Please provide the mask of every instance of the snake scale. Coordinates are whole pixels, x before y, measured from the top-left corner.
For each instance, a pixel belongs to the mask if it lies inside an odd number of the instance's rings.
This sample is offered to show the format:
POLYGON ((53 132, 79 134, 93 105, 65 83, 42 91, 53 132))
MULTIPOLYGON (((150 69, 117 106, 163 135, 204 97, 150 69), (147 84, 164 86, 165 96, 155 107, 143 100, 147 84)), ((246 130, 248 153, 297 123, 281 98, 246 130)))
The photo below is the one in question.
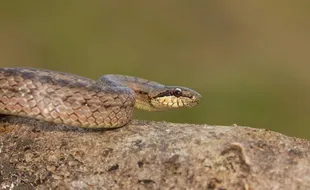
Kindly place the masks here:
POLYGON ((91 79, 66 73, 40 69, 28 68, 0 68, 0 114, 23 116, 37 119, 54 123, 87 128, 114 128, 124 126, 131 120, 134 108, 150 111, 158 111, 176 108, 187 107, 192 107, 198 104, 201 98, 200 94, 188 88, 176 86, 167 86, 151 81, 136 77, 119 75, 104 75, 96 81, 91 79))

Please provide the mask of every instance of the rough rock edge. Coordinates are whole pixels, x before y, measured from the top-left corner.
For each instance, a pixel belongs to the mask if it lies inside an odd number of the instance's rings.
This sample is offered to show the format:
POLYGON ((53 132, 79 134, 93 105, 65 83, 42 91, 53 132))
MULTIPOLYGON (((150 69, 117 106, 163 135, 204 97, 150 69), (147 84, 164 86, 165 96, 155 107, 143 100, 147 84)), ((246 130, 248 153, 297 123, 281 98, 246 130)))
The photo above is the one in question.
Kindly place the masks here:
POLYGON ((257 189, 310 189, 310 141, 285 136, 279 133, 266 130, 237 126, 217 126, 140 121, 133 121, 127 126, 113 130, 99 131, 80 129, 49 124, 30 119, 7 116, 0 119, 0 189, 140 189, 257 189))

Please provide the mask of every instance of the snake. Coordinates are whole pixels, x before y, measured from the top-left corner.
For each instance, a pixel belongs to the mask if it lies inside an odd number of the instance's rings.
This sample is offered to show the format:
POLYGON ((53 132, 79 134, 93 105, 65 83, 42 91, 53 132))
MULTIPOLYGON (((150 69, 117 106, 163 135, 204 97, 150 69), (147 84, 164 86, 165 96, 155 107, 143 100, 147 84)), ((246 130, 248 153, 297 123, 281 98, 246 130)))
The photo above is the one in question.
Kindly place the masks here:
POLYGON ((116 128, 124 126, 132 120, 134 108, 149 111, 162 111, 180 108, 193 107, 199 104, 202 96, 197 92, 189 88, 178 86, 169 86, 137 77, 114 74, 109 74, 101 76, 98 80, 95 80, 72 74, 35 68, 0 68, 0 114, 5 115, 11 115, 31 118, 52 123, 85 128, 116 128))

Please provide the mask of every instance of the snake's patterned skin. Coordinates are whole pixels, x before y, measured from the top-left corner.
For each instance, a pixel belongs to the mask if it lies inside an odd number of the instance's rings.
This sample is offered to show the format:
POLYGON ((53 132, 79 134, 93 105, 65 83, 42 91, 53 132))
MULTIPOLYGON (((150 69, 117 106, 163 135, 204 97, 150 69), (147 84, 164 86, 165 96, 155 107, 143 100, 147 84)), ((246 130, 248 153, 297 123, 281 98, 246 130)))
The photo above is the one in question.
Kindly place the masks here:
MULTIPOLYGON (((25 68, 0 68, 0 114, 15 115, 29 117, 51 122, 73 126, 91 128, 113 128, 122 126, 126 124, 131 120, 136 100, 136 95, 134 90, 124 85, 120 85, 113 77, 102 77, 97 81, 70 74, 44 70, 25 68)), ((129 79, 135 79, 135 77, 129 77, 129 79)), ((147 79, 143 81, 147 84, 147 79)), ((153 85, 160 84, 154 83, 153 85)))

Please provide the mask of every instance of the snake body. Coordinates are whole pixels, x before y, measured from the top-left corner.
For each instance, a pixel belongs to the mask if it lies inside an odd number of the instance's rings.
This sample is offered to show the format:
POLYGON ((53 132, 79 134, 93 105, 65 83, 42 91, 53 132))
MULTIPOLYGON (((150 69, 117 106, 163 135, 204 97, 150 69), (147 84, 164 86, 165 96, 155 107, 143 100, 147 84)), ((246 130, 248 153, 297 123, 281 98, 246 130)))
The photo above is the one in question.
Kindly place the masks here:
POLYGON ((14 115, 28 117, 55 123, 79 127, 92 128, 114 128, 126 125, 132 118, 134 107, 145 110, 154 111, 183 107, 191 107, 199 103, 201 96, 196 92, 185 87, 167 86, 151 81, 136 77, 117 75, 104 75, 98 81, 66 73, 30 68, 0 68, 0 114, 14 115))

